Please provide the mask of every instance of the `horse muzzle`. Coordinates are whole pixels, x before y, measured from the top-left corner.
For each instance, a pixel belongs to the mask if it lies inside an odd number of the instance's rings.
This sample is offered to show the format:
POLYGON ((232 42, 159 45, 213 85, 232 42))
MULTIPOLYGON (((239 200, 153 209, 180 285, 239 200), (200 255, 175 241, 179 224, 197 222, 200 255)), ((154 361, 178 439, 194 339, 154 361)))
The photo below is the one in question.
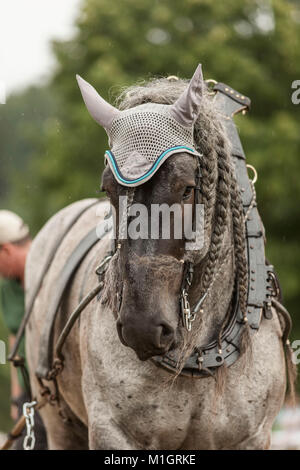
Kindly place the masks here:
POLYGON ((120 340, 124 345, 133 349, 140 360, 145 361, 151 357, 164 354, 175 347, 175 329, 167 322, 162 322, 158 324, 148 322, 141 318, 140 321, 122 323, 120 317, 117 321, 117 329, 120 340))

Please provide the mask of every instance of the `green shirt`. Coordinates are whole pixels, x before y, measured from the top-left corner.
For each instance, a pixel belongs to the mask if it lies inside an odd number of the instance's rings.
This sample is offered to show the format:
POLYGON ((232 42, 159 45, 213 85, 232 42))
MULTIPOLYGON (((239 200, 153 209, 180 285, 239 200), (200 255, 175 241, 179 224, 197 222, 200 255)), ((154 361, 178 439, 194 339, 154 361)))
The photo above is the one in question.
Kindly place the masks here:
MULTIPOLYGON (((24 313, 24 292, 23 288, 19 282, 14 279, 1 279, 0 284, 0 296, 1 308, 5 324, 12 335, 16 335, 23 317, 24 313)), ((22 338, 18 352, 20 356, 25 357, 25 346, 24 337, 22 338)), ((21 388, 24 388, 24 384, 22 376, 20 371, 18 367, 18 376, 21 388)))

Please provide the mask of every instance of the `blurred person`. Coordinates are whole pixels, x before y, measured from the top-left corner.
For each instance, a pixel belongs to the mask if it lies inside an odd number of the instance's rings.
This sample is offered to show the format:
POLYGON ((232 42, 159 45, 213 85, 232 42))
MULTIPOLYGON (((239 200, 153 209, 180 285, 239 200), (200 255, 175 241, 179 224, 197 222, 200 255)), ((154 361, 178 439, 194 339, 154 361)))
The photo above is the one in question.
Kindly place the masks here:
MULTIPOLYGON (((0 288, 0 304, 5 324, 10 332, 9 337, 9 348, 11 350, 15 342, 15 338, 24 314, 25 309, 24 304, 24 279, 26 258, 31 245, 31 240, 29 228, 18 215, 10 211, 4 210, 0 210, 0 275, 1 279, 0 288)), ((11 416, 14 421, 17 421, 23 413, 23 403, 30 401, 30 397, 29 393, 26 389, 23 377, 19 368, 17 370, 11 363, 11 416)), ((39 414, 35 413, 35 421, 36 449, 47 449, 45 430, 39 414)), ((23 449, 24 430, 22 436, 15 441, 14 449, 23 449)), ((19 349, 19 355, 25 358, 25 345, 23 336, 19 349)))

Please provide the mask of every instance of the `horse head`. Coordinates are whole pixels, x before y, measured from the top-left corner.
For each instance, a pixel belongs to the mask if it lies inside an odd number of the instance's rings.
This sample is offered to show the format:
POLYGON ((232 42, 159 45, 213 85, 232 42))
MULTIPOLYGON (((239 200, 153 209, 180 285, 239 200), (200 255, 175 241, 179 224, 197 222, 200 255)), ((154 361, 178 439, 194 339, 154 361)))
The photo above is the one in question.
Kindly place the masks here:
MULTIPOLYGON (((119 109, 112 106, 103 99, 92 86, 81 78, 77 78, 85 103, 91 115, 106 131, 109 138, 110 150, 105 153, 106 166, 102 178, 102 189, 106 191, 113 207, 117 250, 112 265, 115 272, 117 300, 113 304, 118 333, 122 343, 134 349, 140 359, 145 360, 153 356, 162 355, 179 345, 184 335, 181 300, 188 262, 200 264, 207 253, 211 236, 212 207, 216 200, 218 176, 216 168, 216 141, 222 134, 212 116, 208 119, 203 108, 206 92, 200 64, 189 83, 162 79, 159 85, 148 86, 127 91, 119 109), (186 225, 194 227, 196 205, 198 201, 204 202, 208 211, 203 244, 197 249, 187 250, 186 225), (200 166, 206 176, 208 187, 200 190, 200 166), (167 208, 167 218, 159 210, 159 217, 154 217, 155 208, 163 206, 167 208), (140 211, 139 222, 133 220, 134 212, 138 204, 140 211), (164 226, 166 219, 170 224, 166 233, 164 226), (139 225, 139 234, 132 229, 139 225), (196 123, 198 135, 195 141, 196 123), (203 152, 206 159, 203 165, 203 152)), ((222 239, 227 217, 224 211, 229 200, 228 192, 224 194, 221 181, 222 211, 217 238, 222 239)), ((197 292, 191 292, 191 298, 196 300, 197 292)), ((210 277, 206 274, 207 283, 210 277)))

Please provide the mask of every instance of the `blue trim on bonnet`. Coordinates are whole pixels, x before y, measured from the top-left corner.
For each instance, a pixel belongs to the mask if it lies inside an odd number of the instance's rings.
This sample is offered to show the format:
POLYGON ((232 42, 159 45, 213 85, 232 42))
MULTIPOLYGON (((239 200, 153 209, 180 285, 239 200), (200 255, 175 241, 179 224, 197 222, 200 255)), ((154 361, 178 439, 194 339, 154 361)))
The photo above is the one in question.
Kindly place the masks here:
POLYGON ((183 149, 191 151, 193 153, 195 153, 195 150, 186 146, 176 146, 171 148, 170 148, 163 152, 158 158, 152 167, 142 176, 134 180, 130 180, 126 179, 123 178, 113 155, 111 151, 109 149, 105 152, 109 157, 114 169, 117 176, 119 180, 125 183, 135 183, 140 181, 144 179, 154 172, 162 158, 168 153, 174 151, 174 150, 183 149))

